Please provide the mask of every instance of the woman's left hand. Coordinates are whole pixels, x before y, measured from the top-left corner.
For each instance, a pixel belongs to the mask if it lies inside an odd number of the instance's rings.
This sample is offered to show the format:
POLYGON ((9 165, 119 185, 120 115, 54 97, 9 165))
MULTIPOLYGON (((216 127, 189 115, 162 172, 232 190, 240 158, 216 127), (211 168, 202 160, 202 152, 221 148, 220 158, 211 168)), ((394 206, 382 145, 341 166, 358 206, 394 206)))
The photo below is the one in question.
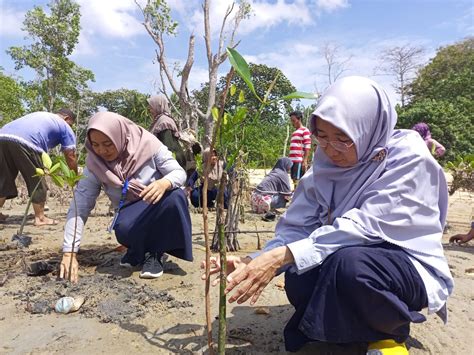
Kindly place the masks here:
POLYGON ((227 286, 225 291, 226 295, 236 288, 229 300, 230 304, 235 301, 240 304, 251 298, 251 305, 256 303, 263 290, 274 277, 278 269, 295 261, 288 247, 282 246, 269 251, 262 254, 251 261, 243 268, 237 269, 227 277, 227 286))
POLYGON ((150 203, 155 204, 161 199, 165 192, 173 186, 169 180, 163 178, 153 182, 144 188, 142 192, 140 193, 140 197, 146 202, 150 203))

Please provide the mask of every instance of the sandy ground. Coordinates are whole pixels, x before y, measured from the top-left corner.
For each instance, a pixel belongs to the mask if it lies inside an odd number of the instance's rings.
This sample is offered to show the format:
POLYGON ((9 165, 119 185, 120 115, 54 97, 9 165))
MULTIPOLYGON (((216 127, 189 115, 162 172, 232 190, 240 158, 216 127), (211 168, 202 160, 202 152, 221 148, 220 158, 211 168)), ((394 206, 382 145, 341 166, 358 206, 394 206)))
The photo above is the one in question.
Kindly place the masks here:
MULTIPOLYGON (((30 218, 24 232, 33 237, 33 242, 28 249, 15 249, 9 241, 18 228, 25 205, 21 198, 7 202, 2 212, 12 215, 6 224, 0 225, 0 354, 40 354, 63 353, 73 354, 186 353, 203 353, 206 349, 206 339, 203 335, 205 321, 204 304, 204 285, 200 279, 199 263, 204 257, 204 241, 202 236, 193 236, 195 262, 189 263, 170 257, 166 263, 164 276, 156 280, 143 280, 138 277, 138 271, 131 271, 118 266, 121 254, 113 250, 117 246, 114 236, 104 231, 110 220, 106 198, 102 196, 88 221, 79 259, 81 266, 79 283, 74 285, 58 280, 54 272, 44 276, 26 276, 23 265, 39 260, 47 260, 54 267, 59 259, 62 240, 64 218, 69 198, 62 193, 49 199, 49 216, 62 220, 58 226, 35 228, 30 218), (78 312, 66 315, 57 314, 50 308, 58 298, 68 296, 86 296, 86 302, 78 312)), ((408 342, 411 354, 472 354, 474 317, 474 243, 460 247, 446 244, 450 235, 467 231, 474 207, 474 195, 463 192, 451 196, 448 220, 450 228, 444 238, 446 254, 455 279, 455 290, 448 304, 449 322, 445 327, 436 315, 429 316, 426 323, 413 325, 411 336, 408 342)), ((245 305, 228 305, 228 354, 285 353, 282 335, 283 326, 292 313, 283 289, 283 280, 281 276, 273 280, 263 293, 256 307, 245 305)), ((309 354, 346 354, 365 353, 364 344, 345 346, 319 344, 308 346, 299 353, 309 354)), ((247 210, 245 223, 241 224, 241 230, 272 230, 276 222, 264 222, 247 210)), ((255 250, 257 246, 257 235, 253 233, 240 235, 239 240, 243 249, 239 253, 244 255, 255 250)), ((202 215, 192 212, 193 233, 202 232, 202 215)), ((211 292, 212 314, 217 315, 218 291, 216 287, 211 292)), ((253 174, 251 183, 259 182, 262 171, 253 174)), ((272 233, 259 233, 263 242, 272 237, 272 233)), ((214 330, 217 335, 217 321, 213 322, 214 330)))

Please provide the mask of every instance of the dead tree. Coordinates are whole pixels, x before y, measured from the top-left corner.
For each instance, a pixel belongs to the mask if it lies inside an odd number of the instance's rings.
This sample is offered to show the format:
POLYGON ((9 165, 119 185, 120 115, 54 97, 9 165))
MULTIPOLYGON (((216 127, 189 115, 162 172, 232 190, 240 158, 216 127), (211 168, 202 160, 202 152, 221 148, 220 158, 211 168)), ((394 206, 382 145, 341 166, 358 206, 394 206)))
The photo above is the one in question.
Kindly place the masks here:
POLYGON ((383 74, 394 76, 396 81, 393 85, 396 92, 400 97, 401 107, 405 106, 408 100, 409 86, 414 78, 417 70, 421 67, 424 52, 424 48, 410 45, 399 46, 387 49, 383 51, 379 59, 381 63, 376 69, 376 73, 379 72, 383 74))
POLYGON ((174 75, 174 69, 167 63, 164 36, 175 35, 178 23, 171 19, 170 10, 165 1, 148 0, 144 8, 135 0, 143 15, 144 20, 143 25, 158 47, 156 56, 160 69, 160 77, 163 93, 168 96, 166 89, 168 83, 172 91, 179 97, 179 106, 180 126, 184 128, 192 128, 197 132, 199 118, 204 121, 204 145, 209 146, 214 124, 211 111, 216 103, 216 95, 218 68, 227 58, 226 47, 236 47, 235 36, 241 21, 249 15, 250 5, 245 1, 241 1, 237 6, 234 2, 228 7, 223 17, 219 34, 217 52, 213 54, 212 45, 212 34, 210 22, 210 0, 203 0, 203 6, 204 38, 208 63, 209 81, 209 96, 206 110, 202 111, 189 95, 188 90, 189 77, 194 61, 194 55, 195 35, 191 34, 188 43, 188 52, 185 64, 179 71, 180 83, 177 83, 174 75))

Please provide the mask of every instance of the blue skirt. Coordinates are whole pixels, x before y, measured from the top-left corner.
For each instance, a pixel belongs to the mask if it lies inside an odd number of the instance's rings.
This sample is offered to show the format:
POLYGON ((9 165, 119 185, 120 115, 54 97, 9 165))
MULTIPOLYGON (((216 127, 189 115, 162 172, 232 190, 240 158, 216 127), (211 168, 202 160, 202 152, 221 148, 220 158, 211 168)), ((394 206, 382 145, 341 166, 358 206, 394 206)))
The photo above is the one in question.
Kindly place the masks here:
POLYGON ((167 253, 181 259, 189 261, 193 261, 192 250, 192 240, 191 223, 186 195, 181 189, 176 189, 171 191, 167 191, 158 203, 154 204, 150 204, 140 200, 125 206, 121 210, 114 229, 118 242, 128 248, 129 255, 135 259, 137 263, 141 263, 144 259, 147 252, 167 253))
POLYGON ((428 304, 426 292, 421 278, 407 255, 401 248, 387 243, 370 246, 342 248, 328 257, 320 266, 300 275, 290 272, 285 273, 285 289, 290 302, 295 308, 295 312, 284 329, 285 344, 288 351, 298 351, 306 342, 317 341, 336 343, 369 342, 392 338, 401 343, 409 337, 410 322, 421 323, 427 319, 418 312, 428 304))

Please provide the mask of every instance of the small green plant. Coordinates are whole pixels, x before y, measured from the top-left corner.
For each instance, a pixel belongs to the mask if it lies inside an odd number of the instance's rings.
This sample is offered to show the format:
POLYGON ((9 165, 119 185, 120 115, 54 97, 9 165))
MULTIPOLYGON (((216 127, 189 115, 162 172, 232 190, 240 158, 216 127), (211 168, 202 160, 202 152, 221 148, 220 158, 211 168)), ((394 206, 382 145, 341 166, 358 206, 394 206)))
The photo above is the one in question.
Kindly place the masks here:
MULTIPOLYGON (((72 190, 75 217, 74 232, 72 245, 73 251, 75 246, 77 226, 77 205, 74 188, 78 181, 82 179, 83 175, 77 173, 68 167, 63 157, 56 157, 54 165, 48 154, 42 153, 43 169, 39 168, 36 169, 36 176, 40 176, 42 180, 47 176, 49 176, 57 187, 63 188, 65 184, 72 190)), ((71 277, 72 265, 73 257, 71 259, 68 276, 71 277)), ((39 182, 37 186, 39 186, 39 182)))
MULTIPOLYGON (((316 99, 315 94, 296 92, 280 97, 269 99, 270 95, 277 80, 278 76, 270 84, 263 97, 259 96, 253 83, 249 65, 245 60, 235 49, 227 48, 227 53, 232 67, 226 79, 226 86, 221 98, 220 107, 212 108, 212 116, 216 122, 211 143, 211 150, 216 145, 223 153, 228 166, 234 166, 234 171, 229 178, 229 184, 237 189, 231 188, 226 218, 224 218, 224 191, 227 180, 227 172, 223 172, 219 188, 217 206, 217 228, 216 239, 219 249, 221 269, 220 276, 219 319, 218 354, 225 354, 226 334, 226 255, 227 249, 233 250, 234 243, 229 244, 229 239, 232 235, 231 231, 238 228, 238 215, 242 201, 242 190, 243 186, 237 178, 243 180, 244 175, 237 170, 243 170, 248 152, 246 148, 253 138, 250 128, 259 123, 262 111, 268 105, 279 101, 303 98, 308 99, 316 99), (247 114, 251 111, 245 105, 245 96, 243 91, 237 92, 236 87, 229 84, 234 71, 244 80, 251 92, 260 102, 260 106, 254 114, 247 114), (224 111, 227 94, 228 92, 231 96, 238 95, 238 104, 233 113, 224 111)), ((206 246, 206 318, 209 319, 210 307, 210 302, 208 301, 210 253, 207 231, 207 194, 203 193, 203 215, 206 246)), ((203 191, 207 191, 207 180, 209 169, 205 168, 203 191)), ((210 331, 209 320, 208 322, 208 334, 210 331)))
POLYGON ((453 180, 449 190, 449 194, 452 195, 456 190, 460 189, 464 189, 471 192, 474 192, 474 154, 462 157, 458 157, 454 162, 448 162, 446 166, 452 174, 453 180))

